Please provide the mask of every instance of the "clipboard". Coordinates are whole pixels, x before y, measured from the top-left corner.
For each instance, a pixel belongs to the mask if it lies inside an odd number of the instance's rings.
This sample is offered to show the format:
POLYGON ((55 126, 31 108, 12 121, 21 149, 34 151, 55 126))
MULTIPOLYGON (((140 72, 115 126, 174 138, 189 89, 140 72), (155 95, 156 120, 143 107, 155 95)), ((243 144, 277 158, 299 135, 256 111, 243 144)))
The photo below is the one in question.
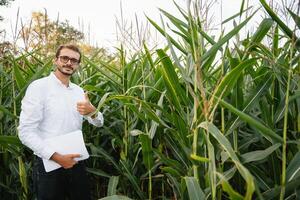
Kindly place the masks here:
MULTIPOLYGON (((47 146, 49 145, 54 151, 58 153, 63 155, 66 154, 79 154, 82 156, 74 159, 77 161, 84 160, 88 158, 89 158, 89 154, 87 150, 83 139, 83 135, 81 130, 76 131, 61 135, 45 139, 44 141, 47 146)), ((43 158, 43 162, 46 173, 57 169, 61 167, 63 167, 54 161, 46 159, 43 158)))

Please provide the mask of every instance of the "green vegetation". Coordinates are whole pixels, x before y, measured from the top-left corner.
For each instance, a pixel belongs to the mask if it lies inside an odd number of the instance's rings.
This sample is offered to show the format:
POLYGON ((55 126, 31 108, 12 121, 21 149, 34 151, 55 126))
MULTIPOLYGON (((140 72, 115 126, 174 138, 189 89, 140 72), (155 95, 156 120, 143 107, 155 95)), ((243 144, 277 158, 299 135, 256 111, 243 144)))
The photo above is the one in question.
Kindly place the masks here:
MULTIPOLYGON (((165 27, 148 18, 149 22, 164 36, 168 44, 165 48, 150 50, 145 44, 143 50, 129 56, 121 45, 116 55, 110 56, 101 49, 94 49, 84 56, 81 70, 73 77, 73 81, 89 91, 91 101, 104 113, 105 123, 102 129, 84 125, 85 140, 92 156, 88 161, 88 170, 91 176, 94 196, 105 199, 226 199, 299 199, 300 169, 299 137, 300 126, 300 41, 295 32, 300 30, 299 14, 291 10, 287 11, 296 25, 290 28, 280 19, 264 0, 260 0, 263 9, 268 13, 268 17, 262 20, 254 33, 240 40, 240 33, 254 14, 247 17, 228 32, 215 39, 204 31, 201 20, 192 2, 189 9, 178 8, 182 16, 176 17, 161 9, 165 20, 174 27, 169 34, 165 27)), ((20 108, 20 102, 29 83, 38 78, 49 74, 52 68, 52 57, 44 52, 39 46, 21 54, 5 51, 0 62, 0 193, 4 199, 28 199, 32 198, 31 183, 32 152, 21 145, 16 135, 20 108)), ((240 13, 225 21, 229 21, 244 15, 243 5, 240 13)))

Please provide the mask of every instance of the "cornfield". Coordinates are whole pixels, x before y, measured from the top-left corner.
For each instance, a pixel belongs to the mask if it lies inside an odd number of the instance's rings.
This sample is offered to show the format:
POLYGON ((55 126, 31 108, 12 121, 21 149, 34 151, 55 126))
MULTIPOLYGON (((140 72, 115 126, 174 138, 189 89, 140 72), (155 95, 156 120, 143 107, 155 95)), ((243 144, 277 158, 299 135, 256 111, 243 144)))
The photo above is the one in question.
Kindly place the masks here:
MULTIPOLYGON (((73 82, 83 87, 89 94, 91 100, 104 115, 105 123, 103 128, 97 128, 84 124, 85 141, 91 155, 87 162, 93 193, 95 199, 202 199, 261 199, 300 199, 300 155, 299 151, 300 115, 300 40, 296 34, 300 27, 299 6, 297 11, 287 10, 296 27, 288 27, 265 0, 259 0, 268 17, 262 19, 255 32, 241 39, 239 34, 255 13, 248 16, 227 33, 222 33, 219 38, 212 37, 205 31, 195 5, 191 1, 186 10, 175 4, 182 16, 177 17, 161 9, 162 18, 174 27, 171 30, 148 17, 149 22, 164 36, 167 45, 160 49, 149 49, 145 43, 143 49, 129 56, 122 45, 113 59, 102 59, 96 56, 84 56, 81 68, 72 78, 73 82)), ((21 144, 17 136, 18 117, 20 113, 20 104, 27 87, 33 80, 48 75, 52 69, 52 58, 43 54, 37 49, 20 54, 6 53, 0 60, 0 189, 1 199, 32 199, 32 152, 21 144)), ((245 8, 224 22, 228 22, 245 15, 245 8)))

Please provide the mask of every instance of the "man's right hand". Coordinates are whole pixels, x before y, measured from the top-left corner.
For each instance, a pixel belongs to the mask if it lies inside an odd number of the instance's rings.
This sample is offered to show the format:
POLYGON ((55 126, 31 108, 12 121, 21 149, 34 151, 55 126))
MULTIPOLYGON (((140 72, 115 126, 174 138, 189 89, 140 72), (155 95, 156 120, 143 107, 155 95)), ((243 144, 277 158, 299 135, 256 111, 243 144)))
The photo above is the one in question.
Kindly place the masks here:
POLYGON ((78 154, 70 154, 62 155, 56 152, 51 156, 51 158, 50 159, 54 161, 60 165, 65 169, 71 168, 78 162, 73 158, 78 158, 82 155, 78 154))

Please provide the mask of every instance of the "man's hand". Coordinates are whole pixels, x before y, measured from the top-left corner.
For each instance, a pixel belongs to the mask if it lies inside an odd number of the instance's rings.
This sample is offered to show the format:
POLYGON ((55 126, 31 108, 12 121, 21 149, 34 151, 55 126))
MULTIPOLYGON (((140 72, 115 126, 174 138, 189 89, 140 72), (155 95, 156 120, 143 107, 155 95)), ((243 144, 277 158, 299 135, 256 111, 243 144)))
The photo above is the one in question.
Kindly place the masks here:
POLYGON ((79 154, 70 154, 62 155, 56 152, 51 156, 51 158, 50 159, 54 161, 60 165, 65 169, 72 168, 76 163, 77 165, 77 161, 73 159, 75 158, 78 158, 82 156, 79 154))
POLYGON ((85 100, 81 102, 77 102, 77 111, 82 115, 88 115, 96 111, 96 109, 91 103, 88 97, 87 93, 83 94, 85 95, 85 100))

